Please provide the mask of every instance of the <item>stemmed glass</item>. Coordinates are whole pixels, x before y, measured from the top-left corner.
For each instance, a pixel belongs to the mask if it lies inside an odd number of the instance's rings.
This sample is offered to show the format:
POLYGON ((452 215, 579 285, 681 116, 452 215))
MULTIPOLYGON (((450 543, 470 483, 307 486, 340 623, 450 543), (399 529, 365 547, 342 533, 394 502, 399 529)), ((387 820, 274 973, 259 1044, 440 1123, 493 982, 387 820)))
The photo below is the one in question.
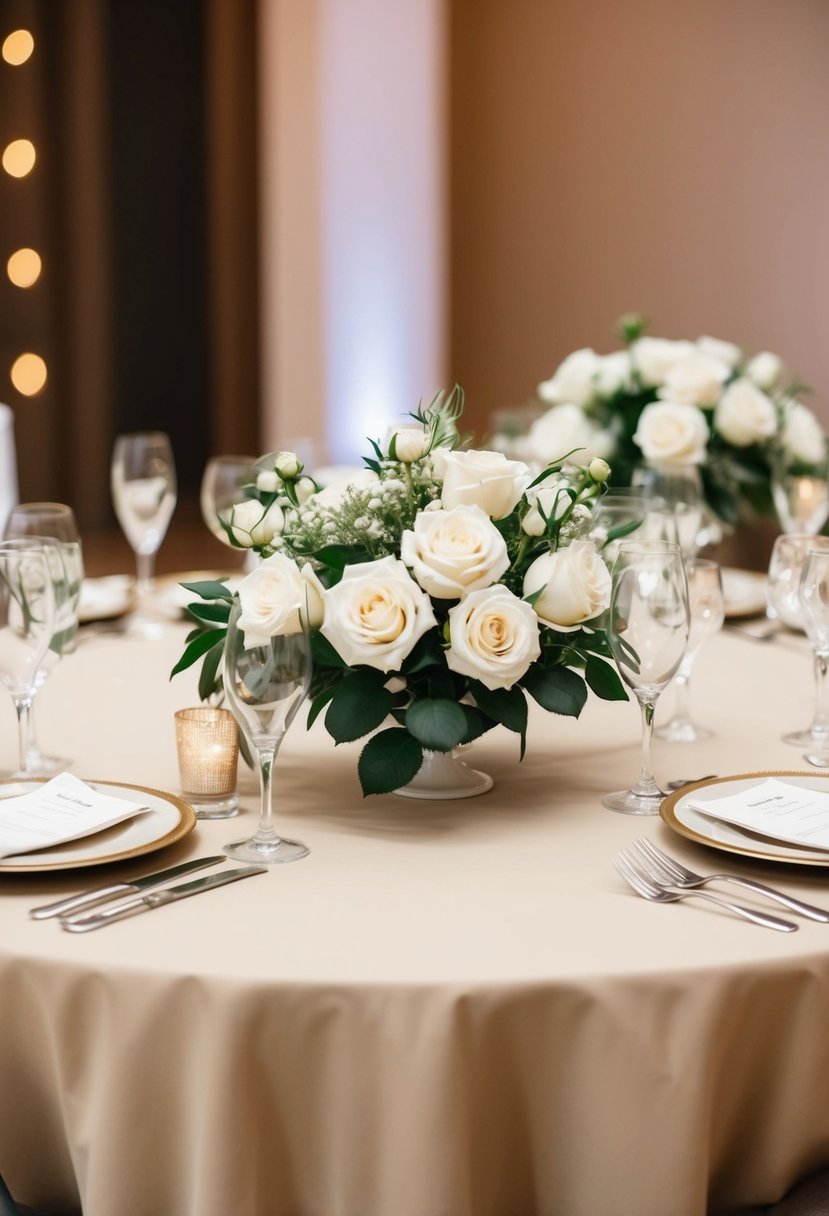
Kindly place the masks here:
MULTIPOLYGON (((54 634, 37 670, 35 692, 39 691, 63 656, 74 652, 78 627, 78 609, 83 579, 83 563, 80 539, 73 511, 67 504, 45 502, 20 504, 13 509, 7 522, 5 535, 7 539, 37 538, 46 542, 49 567, 55 589, 56 615, 54 634)), ((28 748, 25 771, 32 775, 50 775, 66 768, 72 761, 42 753, 35 740, 34 703, 30 711, 28 748)))
POLYGON ((655 500, 648 516, 646 535, 651 539, 659 539, 678 544, 686 558, 693 558, 698 553, 705 509, 705 503, 700 473, 696 465, 687 464, 672 466, 649 466, 635 470, 633 483, 642 488, 655 500))
MULTIPOLYGON (((814 653, 815 688, 816 692, 814 717, 811 726, 806 730, 791 732, 783 736, 783 741, 798 747, 805 747, 808 752, 826 754, 829 749, 829 551, 825 547, 807 550, 804 557, 798 590, 801 606, 801 620, 814 653)), ((814 761, 823 764, 825 760, 814 761)))
POLYGON ((657 814, 664 794, 655 782, 651 758, 654 710, 659 696, 678 670, 687 646, 690 619, 687 580, 680 546, 658 541, 647 542, 622 542, 612 572, 611 602, 608 612, 608 637, 611 650, 623 680, 634 692, 642 711, 642 758, 639 778, 631 789, 613 793, 602 799, 603 805, 615 811, 637 815, 657 814))
POLYGON ((209 460, 205 468, 200 487, 200 506, 203 519, 212 534, 225 545, 232 545, 225 529, 222 525, 221 518, 229 518, 230 509, 244 499, 243 487, 255 481, 255 457, 227 455, 220 455, 209 460))
POLYGON ((114 508, 122 529, 136 556, 138 607, 130 622, 130 629, 152 636, 159 631, 159 626, 147 613, 147 599, 152 588, 156 554, 166 534, 176 503, 176 478, 174 460, 168 435, 160 432, 122 434, 115 441, 111 469, 111 485, 114 508))
POLYGON ((776 452, 771 461, 771 487, 773 504, 783 533, 816 535, 829 518, 829 453, 825 448, 823 459, 816 465, 805 465, 784 451, 776 452))
POLYGON ((262 864, 289 862, 305 857, 310 850, 304 843, 280 837, 274 829, 272 815, 272 771, 282 739, 309 691, 312 668, 311 654, 305 614, 298 611, 302 626, 298 632, 274 636, 264 645, 247 646, 244 631, 239 626, 241 607, 237 599, 231 609, 224 653, 224 687, 230 709, 258 756, 260 776, 260 813, 257 831, 251 838, 225 845, 225 853, 237 860, 262 864))
POLYGON ((800 595, 800 582, 806 555, 811 550, 829 550, 829 538, 812 536, 808 534, 784 534, 776 538, 773 546, 768 569, 767 590, 767 614, 771 620, 779 620, 790 628, 800 630, 804 628, 802 605, 800 595))
POLYGON ((674 713, 669 722, 656 730, 657 736, 668 741, 690 743, 711 737, 712 731, 693 722, 690 710, 690 676, 699 651, 706 640, 719 631, 724 621, 725 607, 720 567, 716 562, 705 559, 695 558, 686 563, 691 618, 688 645, 673 682, 676 696, 674 713))
POLYGON ((626 537, 638 539, 649 512, 653 507, 653 500, 644 487, 638 486, 610 487, 607 493, 596 501, 590 535, 602 552, 603 557, 609 565, 615 560, 620 541, 626 537))
POLYGON ((28 736, 29 713, 36 688, 37 671, 53 636, 56 612, 54 587, 45 545, 38 541, 15 539, 0 542, 0 680, 10 692, 14 702, 18 723, 18 776, 27 776, 28 736))

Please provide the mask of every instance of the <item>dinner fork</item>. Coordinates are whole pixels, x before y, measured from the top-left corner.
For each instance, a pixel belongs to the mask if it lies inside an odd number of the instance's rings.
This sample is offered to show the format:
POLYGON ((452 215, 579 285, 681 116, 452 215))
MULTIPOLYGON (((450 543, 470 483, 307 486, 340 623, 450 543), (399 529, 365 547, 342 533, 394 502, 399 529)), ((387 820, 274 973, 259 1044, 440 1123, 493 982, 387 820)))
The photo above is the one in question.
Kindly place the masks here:
POLYGON ((624 880, 640 895, 646 899, 661 903, 675 902, 687 898, 697 897, 714 903, 753 923, 783 932, 797 931, 798 925, 780 918, 766 914, 697 889, 689 889, 658 883, 643 872, 640 864, 630 851, 622 849, 613 859, 613 863, 624 880))
POLYGON ((723 873, 701 875, 687 868, 661 850, 647 838, 634 841, 632 847, 644 862, 649 862, 655 878, 683 888, 699 887, 715 881, 730 882, 782 904, 791 910, 815 921, 829 923, 829 912, 804 902, 759 882, 733 874, 723 873))

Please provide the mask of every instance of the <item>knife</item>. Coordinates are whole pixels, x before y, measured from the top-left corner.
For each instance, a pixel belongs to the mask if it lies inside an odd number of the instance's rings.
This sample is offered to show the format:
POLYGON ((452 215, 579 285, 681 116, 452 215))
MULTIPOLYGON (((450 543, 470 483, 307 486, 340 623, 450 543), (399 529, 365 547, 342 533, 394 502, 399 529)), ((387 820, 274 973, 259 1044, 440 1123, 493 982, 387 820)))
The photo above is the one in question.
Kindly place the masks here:
POLYGON ((64 929, 71 932, 84 932, 101 927, 135 913, 156 908, 250 876, 267 872, 267 867, 248 866, 199 879, 160 891, 123 899, 95 911, 72 917, 62 917, 60 923, 64 929))
POLYGON ((43 919, 72 912, 80 908, 97 904, 113 897, 135 893, 178 877, 186 873, 225 861, 225 854, 195 859, 150 875, 128 881, 113 883, 45 905, 31 909, 29 915, 34 919, 43 919))

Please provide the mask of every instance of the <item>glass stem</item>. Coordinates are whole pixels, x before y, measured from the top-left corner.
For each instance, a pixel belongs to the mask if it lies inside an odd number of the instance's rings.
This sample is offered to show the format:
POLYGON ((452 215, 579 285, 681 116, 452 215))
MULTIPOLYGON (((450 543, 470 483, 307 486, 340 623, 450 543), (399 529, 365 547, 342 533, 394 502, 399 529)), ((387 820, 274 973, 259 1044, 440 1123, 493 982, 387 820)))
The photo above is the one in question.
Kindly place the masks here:
POLYGON ((679 671, 674 679, 675 695, 675 704, 674 719, 684 723, 691 722, 690 707, 690 672, 683 673, 679 671))
POLYGON ((279 839, 273 827, 272 808, 272 772, 277 750, 276 746, 267 748, 258 748, 260 775, 260 814, 258 827, 254 839, 259 843, 275 843, 279 839))
POLYGON ((815 678, 816 701, 815 714, 812 726, 812 732, 829 734, 829 677, 829 651, 816 651, 814 664, 815 678))
POLYGON ((16 700, 15 705, 17 715, 18 731, 19 771, 23 773, 28 773, 29 726, 29 722, 32 699, 29 697, 16 700))
POLYGON ((638 795, 650 796, 661 793, 655 781, 652 766, 652 751, 653 723, 655 707, 655 701, 640 701, 640 706, 642 713, 642 742, 640 774, 632 792, 638 795))
POLYGON ((141 599, 151 590, 153 581, 155 562, 155 553, 136 553, 136 560, 137 582, 137 594, 141 599))

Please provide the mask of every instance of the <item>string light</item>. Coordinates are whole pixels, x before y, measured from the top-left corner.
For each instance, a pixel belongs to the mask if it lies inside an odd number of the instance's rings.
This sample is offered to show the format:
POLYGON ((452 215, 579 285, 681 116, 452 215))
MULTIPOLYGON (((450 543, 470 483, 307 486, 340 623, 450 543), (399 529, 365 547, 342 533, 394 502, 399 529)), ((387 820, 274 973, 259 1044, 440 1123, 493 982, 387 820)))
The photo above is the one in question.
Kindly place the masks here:
POLYGON ((7 272, 9 280, 16 286, 24 289, 33 286, 40 277, 42 266, 41 258, 35 249, 28 248, 20 248, 11 254, 7 262, 7 272))
POLYGON ((10 378, 15 389, 23 396, 32 397, 41 392, 47 382, 47 365, 41 356, 27 351, 17 357, 10 370, 10 378))
POLYGON ((2 164, 5 171, 12 177, 19 178, 25 177, 33 169, 36 159, 36 152, 34 144, 29 139, 18 139, 9 143, 3 151, 2 164))
POLYGON ((2 57, 9 65, 18 66, 26 62, 34 51, 34 40, 32 34, 27 29, 18 29, 9 34, 2 43, 2 57))

